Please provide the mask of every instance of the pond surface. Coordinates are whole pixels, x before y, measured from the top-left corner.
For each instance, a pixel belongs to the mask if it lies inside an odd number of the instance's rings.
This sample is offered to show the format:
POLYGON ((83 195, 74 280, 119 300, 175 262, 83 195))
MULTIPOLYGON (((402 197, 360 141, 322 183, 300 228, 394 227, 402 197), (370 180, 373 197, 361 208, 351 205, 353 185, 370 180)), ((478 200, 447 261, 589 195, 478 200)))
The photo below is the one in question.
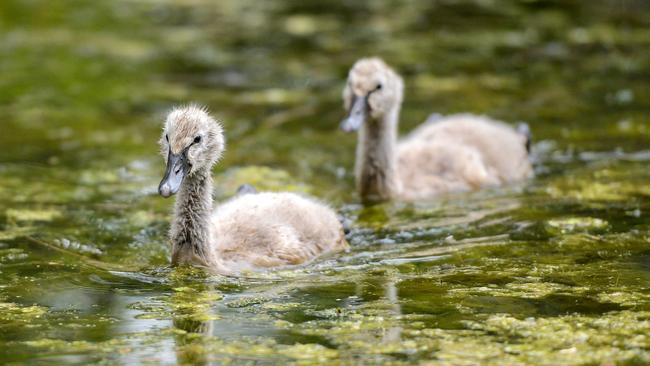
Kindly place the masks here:
POLYGON ((4 0, 0 4, 0 358, 5 364, 300 364, 333 363, 348 364, 515 365, 528 364, 613 365, 650 363, 650 20, 650 7, 644 1, 347 1, 146 1, 64 2, 4 0), (351 252, 322 259, 305 267, 255 274, 245 278, 210 277, 196 270, 168 268, 169 249, 166 239, 172 201, 160 198, 155 191, 164 167, 156 145, 163 117, 173 105, 192 101, 205 104, 226 126, 229 150, 214 172, 219 199, 230 197, 240 183, 253 183, 261 189, 303 191, 326 200, 352 221, 351 252), (404 75, 406 86, 401 131, 408 131, 432 113, 481 113, 510 122, 527 121, 534 132, 535 180, 503 189, 451 195, 427 202, 362 206, 353 189, 352 165, 356 138, 336 131, 343 114, 340 96, 347 70, 357 58, 379 54, 404 75))

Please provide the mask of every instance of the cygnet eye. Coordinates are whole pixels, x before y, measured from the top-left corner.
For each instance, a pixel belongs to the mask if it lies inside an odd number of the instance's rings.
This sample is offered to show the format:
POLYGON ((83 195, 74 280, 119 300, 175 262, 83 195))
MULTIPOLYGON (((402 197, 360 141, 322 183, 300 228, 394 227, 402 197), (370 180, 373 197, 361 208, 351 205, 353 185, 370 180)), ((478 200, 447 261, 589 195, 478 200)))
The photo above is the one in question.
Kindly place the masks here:
POLYGON ((375 90, 379 90, 382 89, 382 83, 378 83, 375 90))
POLYGON ((197 144, 201 142, 201 136, 196 136, 193 141, 193 143, 197 144))

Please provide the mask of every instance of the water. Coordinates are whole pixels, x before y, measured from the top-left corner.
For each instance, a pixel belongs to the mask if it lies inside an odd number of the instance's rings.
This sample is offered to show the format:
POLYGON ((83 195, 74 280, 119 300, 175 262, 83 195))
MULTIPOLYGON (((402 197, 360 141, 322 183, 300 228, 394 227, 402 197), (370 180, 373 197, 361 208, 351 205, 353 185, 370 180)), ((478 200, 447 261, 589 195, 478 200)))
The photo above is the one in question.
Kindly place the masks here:
POLYGON ((643 1, 538 1, 340 2, 172 1, 52 2, 11 0, 0 3, 0 204, 0 358, 6 364, 222 364, 314 363, 471 365, 476 364, 650 364, 650 125, 648 118, 650 99, 650 9, 643 1), (198 271, 167 268, 169 251, 166 239, 171 203, 155 194, 164 166, 155 146, 165 112, 174 104, 192 101, 206 104, 226 127, 229 150, 214 172, 219 199, 231 196, 240 183, 250 182, 262 189, 304 191, 329 201, 352 222, 351 251, 303 267, 256 274, 246 278, 210 277, 198 271), (336 131, 342 113, 340 96, 347 70, 358 57, 379 54, 405 76, 406 90, 400 130, 408 131, 432 113, 480 112, 510 122, 527 121, 533 130, 536 178, 528 183, 496 190, 451 195, 415 204, 361 205, 353 189, 352 167, 355 138, 336 131))

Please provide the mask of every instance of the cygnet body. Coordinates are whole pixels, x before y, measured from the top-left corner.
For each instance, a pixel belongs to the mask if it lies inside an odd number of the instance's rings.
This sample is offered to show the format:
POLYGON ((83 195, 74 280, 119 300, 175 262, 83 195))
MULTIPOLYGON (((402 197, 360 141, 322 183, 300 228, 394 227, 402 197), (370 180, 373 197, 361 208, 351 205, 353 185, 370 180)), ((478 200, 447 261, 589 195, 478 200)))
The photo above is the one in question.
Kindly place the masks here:
POLYGON ((403 80, 379 58, 367 58, 357 61, 350 71, 343 93, 344 105, 349 114, 340 125, 344 131, 358 131, 355 172, 357 190, 364 201, 399 200, 411 201, 430 198, 449 192, 466 191, 516 182, 532 177, 533 173, 528 154, 529 138, 527 127, 519 131, 504 123, 487 117, 468 114, 432 117, 401 140, 397 140, 399 116, 403 95, 403 80))
POLYGON ((216 274, 236 275, 246 271, 306 263, 323 254, 344 250, 348 248, 341 224, 332 210, 317 200, 289 192, 240 194, 215 208, 213 208, 211 167, 219 160, 225 146, 222 126, 209 115, 205 109, 194 105, 174 109, 167 117, 160 142, 161 152, 167 165, 165 175, 159 186, 159 193, 165 197, 177 194, 170 234, 172 249, 172 265, 193 265, 203 267, 216 274))

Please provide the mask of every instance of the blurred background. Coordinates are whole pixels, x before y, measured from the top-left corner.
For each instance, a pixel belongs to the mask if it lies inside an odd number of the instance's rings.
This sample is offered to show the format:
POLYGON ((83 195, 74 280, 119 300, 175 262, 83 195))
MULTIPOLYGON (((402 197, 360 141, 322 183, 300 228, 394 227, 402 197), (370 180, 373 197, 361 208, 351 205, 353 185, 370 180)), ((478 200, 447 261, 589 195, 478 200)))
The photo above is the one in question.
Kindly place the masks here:
POLYGON ((336 359, 364 363, 432 361, 444 364, 549 361, 583 364, 650 362, 647 332, 650 307, 649 275, 650 191, 650 3, 641 0, 551 1, 444 0, 432 1, 254 1, 250 0, 72 1, 2 0, 0 8, 0 359, 16 363, 35 358, 54 364, 100 362, 136 363, 273 362, 328 362, 336 359), (204 104, 225 126, 228 150, 214 172, 218 198, 230 197, 240 183, 252 183, 261 189, 302 191, 324 199, 353 221, 352 252, 314 266, 254 280, 214 279, 169 270, 166 238, 171 201, 157 197, 156 188, 164 168, 156 146, 165 114, 172 106, 190 102, 204 104), (343 115, 341 93, 348 70, 359 57, 380 56, 406 79, 400 129, 405 133, 434 113, 469 112, 531 125, 537 179, 522 186, 448 197, 415 205, 389 204, 366 207, 358 204, 352 174, 356 137, 337 131, 343 115), (544 343, 533 334, 553 334, 556 343, 544 343))

